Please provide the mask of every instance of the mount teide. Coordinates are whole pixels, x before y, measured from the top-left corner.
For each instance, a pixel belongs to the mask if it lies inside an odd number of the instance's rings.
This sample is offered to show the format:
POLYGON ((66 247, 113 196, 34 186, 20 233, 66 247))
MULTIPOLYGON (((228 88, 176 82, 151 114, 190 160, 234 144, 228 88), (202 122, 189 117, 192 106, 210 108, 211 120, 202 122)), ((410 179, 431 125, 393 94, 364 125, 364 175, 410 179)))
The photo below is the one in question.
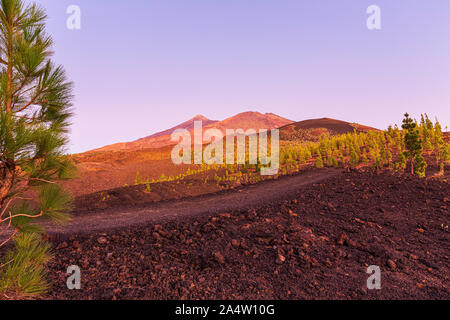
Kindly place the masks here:
POLYGON ((273 129, 282 127, 294 123, 293 121, 286 119, 272 113, 263 114, 258 112, 244 112, 221 121, 211 120, 201 115, 198 115, 191 119, 176 126, 161 132, 156 133, 147 137, 142 138, 132 142, 119 143, 92 150, 96 152, 101 151, 110 151, 139 150, 144 149, 165 147, 165 146, 177 144, 171 141, 171 134, 178 129, 185 129, 192 132, 194 128, 194 121, 202 121, 204 131, 211 128, 220 129, 224 134, 226 129, 242 129, 244 130, 253 129, 257 130, 262 129, 273 129))

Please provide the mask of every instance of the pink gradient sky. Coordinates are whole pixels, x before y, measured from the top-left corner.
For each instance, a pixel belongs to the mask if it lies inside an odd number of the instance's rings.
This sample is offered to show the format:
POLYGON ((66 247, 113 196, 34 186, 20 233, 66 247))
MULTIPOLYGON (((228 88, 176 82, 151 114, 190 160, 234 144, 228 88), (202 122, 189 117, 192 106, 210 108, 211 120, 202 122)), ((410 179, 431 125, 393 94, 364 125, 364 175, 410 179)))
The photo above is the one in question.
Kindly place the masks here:
POLYGON ((422 112, 438 117, 443 126, 450 125, 450 0, 357 0, 286 1, 282 0, 188 0, 184 1, 166 0, 95 0, 39 0, 49 14, 48 28, 55 41, 56 61, 65 66, 76 87, 75 116, 71 137, 70 152, 79 152, 113 143, 134 140, 168 128, 199 114, 219 120, 244 111, 272 112, 293 120, 328 117, 384 128, 393 123, 400 123, 406 110, 416 117, 422 112), (369 31, 366 27, 366 8, 372 4, 380 5, 382 12, 382 31, 369 31), (74 3, 82 9, 82 29, 74 32, 66 28, 66 8, 74 3))

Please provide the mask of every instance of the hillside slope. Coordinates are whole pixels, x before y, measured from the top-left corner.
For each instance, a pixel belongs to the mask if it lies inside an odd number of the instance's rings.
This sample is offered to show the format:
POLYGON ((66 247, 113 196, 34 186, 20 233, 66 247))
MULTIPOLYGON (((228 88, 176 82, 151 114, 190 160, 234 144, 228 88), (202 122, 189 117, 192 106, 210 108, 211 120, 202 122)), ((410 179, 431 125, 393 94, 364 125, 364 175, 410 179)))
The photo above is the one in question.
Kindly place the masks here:
POLYGON ((379 130, 374 128, 355 123, 351 123, 339 120, 327 118, 322 118, 320 119, 314 119, 302 121, 287 125, 280 128, 280 138, 283 140, 299 140, 314 141, 318 139, 323 135, 339 135, 353 132, 355 130, 358 132, 367 132, 373 130, 379 130))
POLYGON ((213 128, 218 129, 225 133, 226 129, 241 129, 245 130, 252 129, 258 130, 261 129, 268 129, 268 130, 281 127, 292 123, 294 122, 271 113, 264 114, 257 112, 244 112, 221 121, 211 120, 203 116, 199 115, 183 123, 169 129, 137 140, 132 142, 118 143, 90 151, 91 152, 116 151, 131 150, 139 150, 151 148, 159 148, 174 144, 171 140, 171 134, 178 129, 185 129, 191 132, 193 132, 195 121, 202 121, 203 129, 205 130, 213 128))
POLYGON ((117 151, 130 150, 137 150, 149 148, 158 148, 166 146, 172 144, 170 137, 171 133, 178 129, 185 129, 190 131, 193 130, 195 121, 202 121, 204 125, 211 125, 217 122, 216 120, 211 120, 201 115, 198 115, 193 118, 187 121, 168 129, 143 138, 137 140, 132 142, 119 143, 110 145, 90 151, 89 152, 117 151))

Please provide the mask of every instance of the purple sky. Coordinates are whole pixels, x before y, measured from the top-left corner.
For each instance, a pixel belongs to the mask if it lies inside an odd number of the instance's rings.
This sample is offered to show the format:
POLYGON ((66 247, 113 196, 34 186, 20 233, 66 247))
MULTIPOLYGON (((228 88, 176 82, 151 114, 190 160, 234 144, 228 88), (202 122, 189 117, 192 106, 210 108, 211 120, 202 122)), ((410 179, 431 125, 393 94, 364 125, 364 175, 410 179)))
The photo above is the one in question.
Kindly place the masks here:
POLYGON ((272 112, 293 120, 328 117, 384 128, 393 123, 400 123, 405 110, 416 117, 422 112, 438 117, 443 126, 450 125, 450 0, 312 0, 308 1, 262 0, 94 0, 39 0, 49 14, 48 28, 55 41, 56 61, 65 66, 76 87, 75 116, 71 139, 70 152, 79 152, 117 142, 133 140, 170 127, 199 114, 219 120, 244 111, 272 112), (373 4, 381 6, 382 31, 369 31, 366 26, 366 8, 373 4), (69 5, 79 5, 82 11, 82 30, 66 29, 66 10, 69 5))

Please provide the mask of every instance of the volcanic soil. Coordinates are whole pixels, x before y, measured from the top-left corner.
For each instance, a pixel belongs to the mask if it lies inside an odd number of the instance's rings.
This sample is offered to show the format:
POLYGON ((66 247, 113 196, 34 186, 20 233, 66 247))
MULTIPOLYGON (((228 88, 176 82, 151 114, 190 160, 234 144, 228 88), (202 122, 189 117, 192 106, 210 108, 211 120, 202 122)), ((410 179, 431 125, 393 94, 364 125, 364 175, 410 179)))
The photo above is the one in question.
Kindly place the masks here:
MULTIPOLYGON (((388 172, 356 171, 346 172, 340 171, 322 180, 295 186, 288 192, 282 192, 292 177, 267 182, 266 187, 258 189, 260 202, 253 200, 249 208, 243 200, 241 207, 221 211, 219 206, 235 193, 243 193, 245 189, 223 192, 209 196, 219 209, 196 214, 181 214, 172 219, 150 220, 127 227, 115 227, 89 234, 83 233, 71 235, 63 240, 52 240, 56 256, 49 267, 53 285, 47 299, 449 299, 449 239, 448 227, 450 215, 449 183, 442 179, 421 179, 407 175, 398 176, 388 172), (69 265, 79 265, 82 273, 82 290, 68 290, 66 286, 66 270, 69 265), (382 275, 381 290, 368 290, 366 284, 369 276, 366 272, 369 265, 379 265, 382 275)), ((115 212, 108 211, 113 221, 115 212)))

